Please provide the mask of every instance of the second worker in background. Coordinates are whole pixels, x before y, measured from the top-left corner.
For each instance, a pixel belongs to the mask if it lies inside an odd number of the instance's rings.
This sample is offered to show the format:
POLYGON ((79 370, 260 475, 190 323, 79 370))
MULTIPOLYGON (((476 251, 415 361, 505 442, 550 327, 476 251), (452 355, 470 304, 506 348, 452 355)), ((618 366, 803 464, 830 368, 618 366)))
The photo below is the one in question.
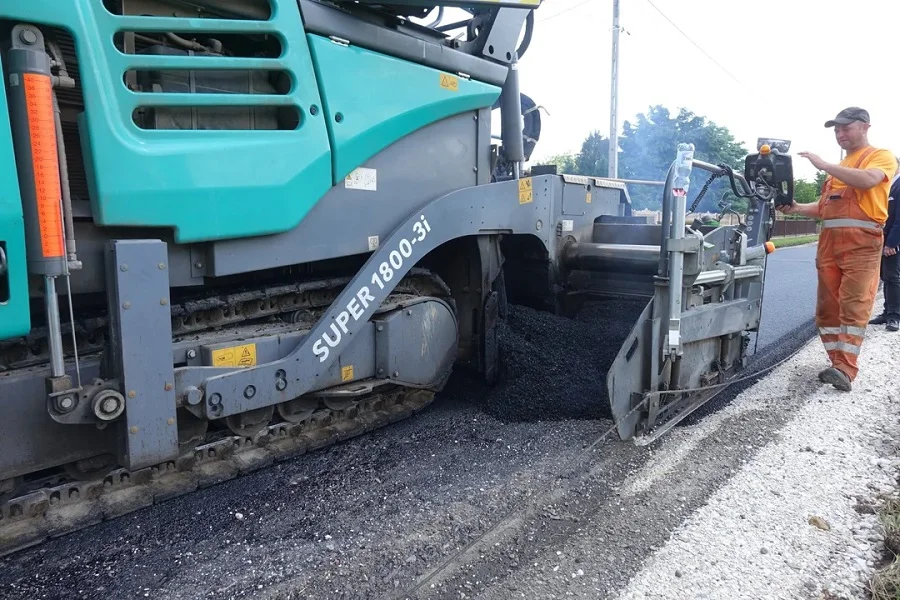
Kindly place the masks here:
MULTIPOLYGON (((900 175, 895 175, 890 191, 888 203, 888 217, 884 227, 885 242, 881 262, 881 278, 884 284, 884 308, 882 313, 869 323, 886 325, 886 331, 900 331, 900 211, 898 207, 900 203, 900 175)), ((900 167, 900 158, 897 165, 900 167)))
POLYGON ((816 321, 821 340, 833 365, 818 373, 820 380, 844 391, 850 391, 859 371, 857 361, 877 291, 881 259, 884 243, 883 227, 888 217, 888 194, 891 180, 897 170, 896 159, 890 152, 872 147, 867 136, 871 121, 868 112, 858 107, 851 107, 841 111, 835 118, 826 122, 825 127, 833 127, 838 144, 848 153, 840 164, 829 163, 813 153, 801 152, 816 168, 828 173, 818 202, 804 205, 795 203, 779 208, 782 212, 822 219, 822 229, 817 250, 818 289, 816 311, 816 321))

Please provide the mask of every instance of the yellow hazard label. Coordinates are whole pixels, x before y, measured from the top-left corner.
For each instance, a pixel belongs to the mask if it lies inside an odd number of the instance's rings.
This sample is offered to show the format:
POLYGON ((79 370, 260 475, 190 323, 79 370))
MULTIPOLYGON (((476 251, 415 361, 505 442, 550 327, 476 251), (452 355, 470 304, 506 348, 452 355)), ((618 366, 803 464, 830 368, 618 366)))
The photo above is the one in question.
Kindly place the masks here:
POLYGON ((352 365, 348 365, 341 368, 341 375, 342 381, 352 381, 354 376, 354 369, 352 365))
POLYGON ((453 92, 457 92, 459 88, 459 79, 454 76, 442 73, 440 76, 440 87, 453 92))
POLYGON ((589 204, 592 202, 592 197, 591 192, 586 192, 586 203, 589 204))
POLYGON ((533 184, 531 178, 521 178, 518 183, 518 188, 519 204, 526 204, 533 201, 533 184))
POLYGON ((212 351, 212 362, 214 367, 242 367, 255 366, 257 362, 256 344, 247 344, 243 345, 219 349, 212 351))

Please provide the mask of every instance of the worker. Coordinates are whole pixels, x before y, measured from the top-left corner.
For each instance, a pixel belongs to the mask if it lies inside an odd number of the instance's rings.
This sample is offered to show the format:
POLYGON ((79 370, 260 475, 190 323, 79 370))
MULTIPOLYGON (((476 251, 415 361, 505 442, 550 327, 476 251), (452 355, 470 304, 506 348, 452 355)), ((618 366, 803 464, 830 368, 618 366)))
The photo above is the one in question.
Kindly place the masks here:
MULTIPOLYGON (((900 330, 900 211, 897 206, 900 202, 900 171, 891 184, 888 205, 888 216, 884 229, 885 239, 881 262, 881 278, 884 288, 884 303, 883 312, 869 323, 878 325, 885 324, 887 331, 895 332, 900 330)), ((900 157, 897 162, 900 169, 900 157)))
POLYGON ((876 296, 884 237, 883 228, 887 218, 889 184, 897 169, 895 158, 891 153, 871 146, 868 141, 870 118, 868 111, 858 107, 850 107, 839 112, 835 118, 827 121, 824 127, 833 128, 837 143, 848 155, 838 164, 833 164, 810 152, 800 152, 816 169, 827 172, 827 176, 818 202, 802 205, 794 203, 778 209, 785 213, 820 219, 823 224, 817 250, 818 288, 816 310, 816 322, 821 339, 832 365, 819 373, 819 380, 849 393, 858 374, 858 357, 876 296))

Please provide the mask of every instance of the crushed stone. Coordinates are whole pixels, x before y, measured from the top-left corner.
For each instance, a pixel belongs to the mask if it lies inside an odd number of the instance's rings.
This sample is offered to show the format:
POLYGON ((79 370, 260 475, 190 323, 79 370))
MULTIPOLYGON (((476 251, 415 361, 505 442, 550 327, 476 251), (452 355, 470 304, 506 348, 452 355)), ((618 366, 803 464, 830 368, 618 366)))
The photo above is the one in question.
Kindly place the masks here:
MULTIPOLYGON (((879 495, 896 491, 897 452, 892 441, 900 435, 900 393, 895 382, 900 363, 897 335, 871 327, 860 358, 862 368, 853 392, 844 395, 828 386, 820 387, 789 423, 672 534, 672 538, 647 561, 617 598, 621 600, 664 598, 777 598, 819 597, 812 594, 863 600, 866 583, 883 552, 876 515, 856 507, 875 504, 879 495)), ((797 372, 808 376, 821 367, 823 350, 815 339, 799 354, 715 416, 720 419, 750 410, 751 406, 792 386, 797 372)), ((693 434, 713 426, 715 419, 708 419, 693 434)), ((660 477, 649 464, 646 473, 660 477)))

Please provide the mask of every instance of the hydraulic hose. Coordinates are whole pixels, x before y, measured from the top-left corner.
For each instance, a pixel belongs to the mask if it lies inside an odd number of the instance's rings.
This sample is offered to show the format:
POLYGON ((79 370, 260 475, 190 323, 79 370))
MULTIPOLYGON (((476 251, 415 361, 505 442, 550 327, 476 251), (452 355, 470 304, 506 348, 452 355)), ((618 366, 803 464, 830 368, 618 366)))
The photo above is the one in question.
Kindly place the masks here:
POLYGON ((64 230, 66 250, 69 261, 77 261, 77 255, 74 226, 73 212, 68 168, 64 137, 62 127, 60 110, 56 93, 53 91, 52 99, 54 112, 54 124, 57 141, 57 151, 60 181, 61 200, 64 219, 64 230))
POLYGON ((534 10, 530 10, 526 20, 526 25, 523 39, 517 50, 517 55, 520 60, 529 47, 531 42, 534 28, 534 10))
MULTIPOLYGON (((535 101, 525 94, 520 92, 520 99, 521 113, 523 121, 522 125, 524 160, 528 161, 540 137, 542 126, 542 122, 540 112, 535 101)), ((501 100, 499 97, 492 106, 491 110, 495 110, 501 107, 501 100)))
POLYGON ((426 25, 426 27, 434 29, 438 27, 443 19, 444 15, 444 6, 439 6, 437 15, 434 20, 430 23, 426 25))

